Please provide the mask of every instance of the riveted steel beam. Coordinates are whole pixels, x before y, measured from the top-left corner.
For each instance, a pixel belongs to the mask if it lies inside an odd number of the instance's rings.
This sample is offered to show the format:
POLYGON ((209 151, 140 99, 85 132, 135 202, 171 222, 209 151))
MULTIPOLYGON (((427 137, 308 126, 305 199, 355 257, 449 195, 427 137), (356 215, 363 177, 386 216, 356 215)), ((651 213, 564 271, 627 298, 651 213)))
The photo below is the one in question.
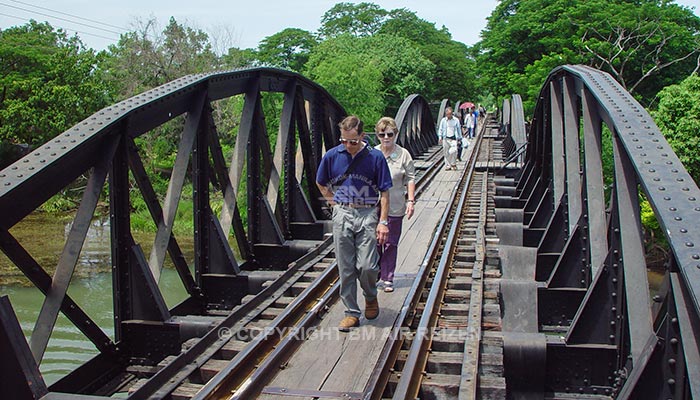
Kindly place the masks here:
POLYGON ((552 391, 577 391, 583 394, 604 394, 621 398, 634 398, 642 395, 651 398, 686 398, 700 386, 695 369, 687 360, 697 360, 697 335, 692 334, 699 315, 700 271, 700 232, 690 226, 700 215, 700 191, 643 107, 606 73, 581 65, 559 67, 551 72, 541 92, 532 121, 524 167, 517 179, 512 197, 499 202, 523 209, 523 245, 537 248, 537 279, 542 281, 538 297, 540 330, 562 332, 565 341, 547 344, 548 389, 552 391), (640 205, 640 196, 649 201, 671 249, 667 272, 668 289, 655 297, 653 308, 648 288, 640 205), (573 354, 580 365, 597 366, 603 374, 580 379, 580 373, 562 367, 573 354), (612 175, 603 170, 603 149, 612 149, 612 175))

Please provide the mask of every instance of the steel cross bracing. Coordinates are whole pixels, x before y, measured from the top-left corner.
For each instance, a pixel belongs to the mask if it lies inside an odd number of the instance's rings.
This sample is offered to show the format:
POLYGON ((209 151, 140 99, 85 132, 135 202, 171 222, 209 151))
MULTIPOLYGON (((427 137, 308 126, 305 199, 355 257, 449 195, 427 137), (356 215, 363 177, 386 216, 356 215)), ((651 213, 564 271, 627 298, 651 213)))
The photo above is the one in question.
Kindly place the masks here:
MULTIPOLYGON (((510 164, 499 171, 505 175, 496 191, 497 218, 504 274, 502 288, 504 319, 504 365, 510 393, 564 393, 621 398, 676 399, 700 398, 700 357, 698 349, 700 270, 700 232, 691 226, 700 218, 700 191, 644 108, 606 73, 584 66, 561 66, 552 71, 541 91, 527 139, 527 151, 522 168, 510 164), (663 286, 652 300, 648 283, 639 199, 648 199, 671 247, 663 286), (604 172, 604 149, 612 149, 612 174, 604 172), (535 313, 523 313, 523 304, 535 304, 535 313)), ((514 114, 523 113, 514 100, 507 111, 510 131, 524 127, 524 119, 518 119, 520 127, 513 126, 514 114)))
MULTIPOLYGON (((2 354, 15 354, 3 366, 25 377, 6 387, 11 393, 40 395, 49 391, 109 395, 121 389, 129 379, 125 369, 137 361, 141 370, 181 351, 181 344, 189 338, 204 335, 208 326, 200 321, 188 323, 182 316, 231 313, 258 283, 250 271, 286 270, 289 264, 317 250, 329 229, 315 183, 316 169, 324 151, 339 143, 338 123, 347 113, 323 88, 296 73, 268 68, 258 68, 187 76, 101 110, 0 172, 0 248, 46 297, 31 337, 31 350, 24 341, 16 340, 18 329, 11 317, 3 318, 2 332, 13 340, 3 341, 2 354), (99 326, 66 293, 104 184, 108 182, 112 255, 114 340, 106 332, 112 328, 99 326), (53 277, 32 257, 10 232, 11 228, 82 175, 88 175, 88 183, 53 277), (98 349, 98 355, 47 389, 38 370, 60 310, 98 349), (158 194, 147 174, 135 139, 181 116, 182 130, 167 192, 158 194), (188 262, 172 230, 177 209, 186 183, 192 184, 194 260, 188 262), (145 254, 132 235, 130 216, 134 183, 157 226, 150 254, 145 254), (237 97, 243 104, 231 158, 225 156, 221 140, 230 133, 218 132, 215 112, 217 101, 237 97), (169 310, 157 283, 168 253, 189 296, 186 300, 169 310), (213 191, 224 199, 221 213, 215 213, 210 205, 213 191), (236 204, 243 197, 247 204, 236 204)), ((403 104, 397 119, 400 130, 398 141, 418 157, 437 141, 434 122, 423 97, 414 95, 403 104)), ((8 300, 2 304, 3 316, 12 314, 8 300)))

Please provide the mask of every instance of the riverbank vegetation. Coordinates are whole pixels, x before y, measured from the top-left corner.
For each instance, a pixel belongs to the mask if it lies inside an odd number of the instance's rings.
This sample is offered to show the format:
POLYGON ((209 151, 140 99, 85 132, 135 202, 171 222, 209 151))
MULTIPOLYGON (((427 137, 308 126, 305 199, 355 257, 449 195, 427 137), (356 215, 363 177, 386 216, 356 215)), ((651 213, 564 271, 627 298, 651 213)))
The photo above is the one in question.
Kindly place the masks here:
MULTIPOLYGON (((429 99, 469 100, 493 108, 512 93, 521 93, 529 116, 548 72, 557 65, 582 63, 607 71, 648 108, 696 181, 700 182, 700 114, 697 99, 700 84, 696 75, 700 65, 700 19, 690 10, 669 1, 590 0, 582 3, 563 0, 501 0, 490 16, 481 41, 472 46, 454 41, 448 30, 422 18, 407 8, 386 10, 373 3, 338 3, 323 14, 318 31, 312 32, 290 27, 261 40, 255 49, 215 49, 213 43, 225 43, 227 38, 212 38, 201 30, 184 25, 172 18, 163 29, 154 20, 136 21, 133 30, 121 36, 119 42, 100 52, 85 47, 77 36, 70 37, 63 31, 35 21, 0 31, 0 169, 23 155, 104 107, 188 74, 217 70, 262 66, 283 68, 299 72, 325 87, 350 113, 357 114, 371 126, 381 115, 394 115, 405 97, 417 92, 429 99)), ((183 120, 178 118, 137 139, 137 145, 157 193, 165 194, 177 150, 183 120)), ((239 97, 215 102, 215 121, 225 155, 230 156, 235 141, 243 102, 239 97)), ((63 212, 78 205, 81 180, 43 205, 46 212, 63 212)), ((186 184, 174 231, 191 231, 191 187, 186 184)), ((153 222, 142 198, 132 197, 134 229, 154 230, 153 222)), ((277 115, 281 100, 270 94, 262 102, 267 115, 277 115)), ((245 188, 238 188, 240 204, 245 204, 245 188)), ((270 129, 271 141, 274 145, 276 132, 270 129)))

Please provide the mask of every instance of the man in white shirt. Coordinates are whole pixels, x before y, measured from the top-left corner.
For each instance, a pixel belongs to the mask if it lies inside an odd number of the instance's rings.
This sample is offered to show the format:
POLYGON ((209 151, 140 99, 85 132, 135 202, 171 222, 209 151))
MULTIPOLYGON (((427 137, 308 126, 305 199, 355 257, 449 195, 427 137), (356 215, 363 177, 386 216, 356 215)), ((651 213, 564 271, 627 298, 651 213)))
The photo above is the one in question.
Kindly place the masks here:
POLYGON ((439 143, 443 146, 444 157, 446 170, 457 170, 456 162, 458 141, 462 139, 461 125, 459 120, 453 116, 453 111, 451 107, 447 107, 445 110, 445 116, 440 122, 438 132, 439 143))

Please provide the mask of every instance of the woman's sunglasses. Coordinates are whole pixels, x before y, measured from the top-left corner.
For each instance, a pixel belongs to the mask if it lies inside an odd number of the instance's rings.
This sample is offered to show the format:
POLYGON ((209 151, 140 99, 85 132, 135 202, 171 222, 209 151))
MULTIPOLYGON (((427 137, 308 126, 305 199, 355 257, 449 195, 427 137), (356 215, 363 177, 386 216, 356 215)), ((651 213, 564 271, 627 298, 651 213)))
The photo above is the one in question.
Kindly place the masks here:
POLYGON ((344 144, 347 143, 351 144, 352 145, 357 145, 360 141, 362 139, 351 139, 339 138, 340 142, 344 144))
POLYGON ((380 138, 389 137, 389 138, 393 137, 395 133, 392 131, 388 131, 384 132, 381 132, 377 133, 377 136, 380 138))

